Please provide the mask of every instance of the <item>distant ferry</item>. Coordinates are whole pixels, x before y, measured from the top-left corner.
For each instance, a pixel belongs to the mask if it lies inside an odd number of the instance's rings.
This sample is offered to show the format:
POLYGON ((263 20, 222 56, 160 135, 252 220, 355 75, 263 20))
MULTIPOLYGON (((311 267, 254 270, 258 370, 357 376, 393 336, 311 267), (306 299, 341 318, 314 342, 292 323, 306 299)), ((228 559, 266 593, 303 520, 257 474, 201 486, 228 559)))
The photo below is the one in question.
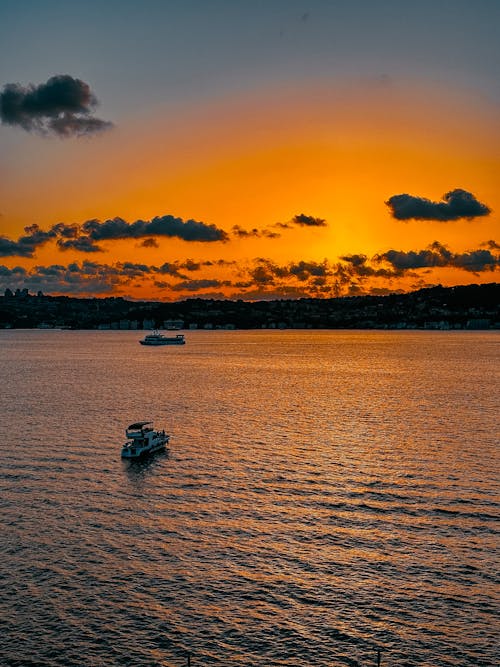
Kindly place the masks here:
POLYGON ((147 421, 133 423, 126 428, 126 436, 128 440, 122 447, 121 458, 136 459, 155 452, 164 450, 169 441, 170 436, 163 431, 158 431, 153 429, 153 422, 147 421))
POLYGON ((155 329, 152 334, 147 334, 143 339, 139 341, 141 345, 157 346, 166 345, 184 345, 186 341, 183 334, 178 334, 174 336, 166 336, 162 334, 155 329))

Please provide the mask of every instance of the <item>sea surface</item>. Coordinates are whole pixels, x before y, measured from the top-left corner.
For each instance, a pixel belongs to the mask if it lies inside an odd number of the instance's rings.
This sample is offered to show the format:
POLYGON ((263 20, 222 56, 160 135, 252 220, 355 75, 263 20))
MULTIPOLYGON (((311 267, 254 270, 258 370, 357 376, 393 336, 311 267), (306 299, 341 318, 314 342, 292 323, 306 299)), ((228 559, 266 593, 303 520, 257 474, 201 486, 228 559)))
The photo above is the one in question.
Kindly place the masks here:
POLYGON ((498 580, 500 332, 350 331, 187 331, 185 347, 146 348, 137 343, 143 332, 125 331, 1 330, 0 335, 0 667, 45 667, 76 666, 185 667, 190 652, 191 666, 222 665, 229 667, 376 666, 379 648, 382 667, 498 666, 499 594, 498 580), (172 435, 169 451, 139 463, 120 460, 126 425, 150 418, 172 435))

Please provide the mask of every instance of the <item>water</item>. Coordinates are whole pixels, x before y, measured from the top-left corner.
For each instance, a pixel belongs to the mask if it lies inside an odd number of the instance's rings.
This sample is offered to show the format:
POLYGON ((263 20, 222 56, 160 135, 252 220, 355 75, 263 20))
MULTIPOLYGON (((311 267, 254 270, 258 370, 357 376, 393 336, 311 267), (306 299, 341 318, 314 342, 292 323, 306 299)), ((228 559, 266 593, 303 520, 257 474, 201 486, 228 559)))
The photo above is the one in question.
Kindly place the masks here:
POLYGON ((7 667, 99 666, 182 667, 190 650, 192 665, 223 665, 228 667, 376 665, 376 647, 382 648, 382 666, 497 666, 498 562, 498 457, 499 335, 495 332, 357 332, 327 331, 189 332, 185 347, 147 348, 138 345, 139 332, 0 331, 1 468, 0 665, 7 667), (172 434, 170 452, 138 464, 119 460, 126 424, 149 417, 172 434))

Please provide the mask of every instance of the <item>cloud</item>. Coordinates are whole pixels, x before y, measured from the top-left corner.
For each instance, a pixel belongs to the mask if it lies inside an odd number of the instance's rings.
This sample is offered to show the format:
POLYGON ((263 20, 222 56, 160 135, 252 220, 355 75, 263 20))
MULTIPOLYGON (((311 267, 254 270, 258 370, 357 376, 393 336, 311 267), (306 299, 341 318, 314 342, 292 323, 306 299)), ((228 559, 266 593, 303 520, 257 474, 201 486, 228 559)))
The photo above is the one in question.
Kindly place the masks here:
POLYGON ((475 273, 486 271, 495 271, 500 265, 500 254, 495 254, 489 249, 479 249, 461 253, 454 253, 445 246, 436 241, 423 250, 403 252, 405 251, 390 250, 374 257, 374 262, 387 262, 393 267, 404 272, 413 269, 441 267, 452 267, 475 273))
MULTIPOLYGON (((103 241, 133 239, 142 241, 138 246, 148 248, 159 248, 157 237, 178 238, 187 242, 227 242, 231 235, 216 225, 190 219, 186 220, 172 215, 163 215, 147 220, 138 219, 130 223, 118 216, 107 220, 89 219, 80 225, 61 222, 55 224, 47 231, 43 231, 36 225, 25 228, 27 235, 15 241, 6 237, 0 237, 0 256, 16 256, 33 257, 36 248, 55 238, 59 251, 77 251, 85 253, 104 252, 99 243, 103 241)), ((232 229, 232 235, 241 238, 262 238, 275 239, 282 235, 268 228, 247 230, 235 224, 232 229)), ((324 220, 302 214, 293 219, 291 223, 277 223, 273 226, 283 229, 290 229, 292 223, 308 227, 326 226, 324 220)))
MULTIPOLYGON (((211 278, 192 280, 180 270, 186 264, 179 262, 165 263, 159 266, 132 262, 119 262, 108 264, 85 260, 81 262, 72 262, 67 265, 55 264, 44 266, 35 266, 30 269, 10 269, 0 264, 0 287, 28 287, 35 290, 41 290, 47 293, 76 294, 105 294, 122 293, 131 285, 143 280, 147 290, 152 283, 147 280, 152 278, 156 286, 170 289, 177 292, 191 292, 203 291, 203 297, 207 296, 203 290, 225 286, 230 286, 232 282, 211 278), (180 281, 175 283, 161 281, 161 276, 170 276, 180 281)), ((201 262, 200 266, 216 267, 234 263, 221 260, 213 262, 201 262)), ((187 263, 192 269, 192 264, 189 259, 187 263)))
POLYGON ((150 248, 151 247, 158 248, 159 246, 158 242, 153 238, 146 238, 141 244, 140 242, 140 247, 150 248))
POLYGON ((97 242, 101 241, 123 239, 144 239, 142 246, 147 247, 159 247, 153 236, 176 237, 189 242, 205 242, 226 241, 230 238, 225 231, 212 224, 190 220, 185 221, 170 215, 154 217, 151 221, 138 220, 130 224, 119 217, 101 222, 95 219, 89 220, 81 225, 61 223, 54 224, 47 232, 34 225, 25 228, 26 234, 15 241, 4 236, 0 237, 0 256, 14 256, 33 257, 36 248, 56 238, 57 247, 62 251, 74 250, 86 253, 94 253, 104 251, 97 242))
POLYGON ((180 278, 184 279, 188 276, 186 276, 179 271, 179 267, 177 263, 170 263, 166 262, 161 266, 156 269, 159 274, 165 275, 169 275, 180 278))
POLYGON ((500 250, 500 244, 493 240, 490 240, 486 242, 481 244, 480 243, 481 247, 485 247, 490 249, 493 250, 500 250))
MULTIPOLYGON (((305 259, 281 264, 267 258, 261 257, 242 263, 224 260, 195 261, 191 259, 168 262, 159 265, 131 262, 101 263, 87 260, 64 265, 35 266, 29 269, 10 269, 0 265, 0 287, 26 287, 48 293, 88 295, 113 294, 127 294, 132 286, 135 290, 143 284, 145 296, 153 285, 176 295, 200 296, 206 298, 220 290, 229 298, 253 299, 290 298, 328 298, 340 296, 401 291, 402 285, 396 281, 413 277, 416 287, 426 286, 421 277, 433 269, 453 268, 476 274, 498 270, 500 266, 499 245, 494 241, 489 241, 474 249, 463 252, 454 252, 436 240, 425 249, 405 251, 391 249, 370 258, 360 253, 341 256, 337 261, 310 261, 305 259), (197 279, 190 279, 194 271, 197 279)), ((30 239, 38 236, 41 231, 35 225, 26 236, 30 239)))
POLYGON ((40 229, 38 225, 34 224, 24 228, 25 234, 16 241, 11 240, 4 236, 0 237, 0 256, 14 256, 33 257, 35 249, 39 246, 43 245, 57 236, 51 229, 47 232, 40 229))
POLYGON ((195 272, 193 271, 198 271, 205 265, 211 265, 211 262, 198 262, 191 259, 187 259, 181 266, 181 268, 186 269, 184 270, 195 272))
POLYGON ((99 247, 93 240, 88 237, 80 237, 72 239, 65 239, 67 240, 59 239, 57 241, 57 245, 60 250, 65 251, 70 250, 74 250, 86 253, 103 252, 102 248, 99 247))
POLYGON ((253 237, 260 238, 269 238, 273 239, 278 238, 282 235, 278 233, 265 228, 260 230, 256 228, 250 229, 252 230, 247 230, 238 225, 234 225, 232 228, 232 232, 234 236, 241 238, 249 238, 253 237))
POLYGON ((226 281, 222 281, 215 279, 201 279, 197 280, 189 280, 181 282, 171 286, 172 291, 186 291, 195 292, 206 289, 219 287, 230 284, 230 283, 226 281))
POLYGON ((110 129, 114 124, 96 118, 92 113, 98 102, 87 83, 67 75, 57 75, 52 77, 45 83, 37 85, 30 84, 25 87, 18 83, 10 83, 5 85, 0 93, 0 118, 3 124, 20 127, 29 132, 36 132, 43 135, 54 135, 65 138, 73 136, 87 136, 110 129))
POLYGON ((470 219, 488 215, 491 211, 486 205, 478 201, 473 194, 461 189, 456 189, 445 194, 442 202, 434 202, 428 199, 407 194, 400 194, 390 197, 386 204, 391 210, 392 216, 399 220, 407 220, 411 219, 440 221, 444 222, 465 218, 470 219))
POLYGON ((365 265, 368 259, 366 255, 362 254, 353 254, 345 256, 341 256, 340 259, 351 264, 356 267, 359 267, 365 265))
POLYGON ((335 273, 334 267, 325 260, 321 262, 305 261, 294 262, 284 265, 279 265, 268 259, 257 258, 247 272, 248 280, 240 282, 240 287, 256 287, 260 290, 264 289, 281 289, 290 288, 293 282, 296 290, 303 292, 303 288, 296 284, 301 283, 309 289, 309 295, 323 290, 335 273))
POLYGON ((453 260, 453 266, 468 271, 476 273, 487 271, 493 271, 500 267, 500 254, 495 255, 489 250, 478 249, 480 250, 477 250, 454 255, 453 260))
POLYGON ((26 269, 22 267, 15 267, 11 269, 4 265, 0 265, 0 278, 24 277, 27 273, 26 269))
POLYGON ((294 216, 291 222, 298 225, 303 226, 317 226, 315 227, 323 226, 321 227, 327 226, 326 221, 323 219, 301 213, 301 214, 294 216))
POLYGON ((69 225, 65 223, 58 223, 52 226, 51 231, 55 233, 57 237, 58 236, 65 238, 77 238, 79 231, 79 226, 76 224, 69 225))
POLYGON ((149 221, 137 220, 132 223, 128 223, 123 219, 118 217, 101 222, 97 220, 90 220, 81 225, 81 232, 95 241, 115 239, 139 238, 156 236, 177 237, 189 242, 198 241, 205 242, 228 241, 228 233, 212 224, 191 220, 184 221, 180 218, 169 215, 155 217, 149 221))
POLYGON ((291 263, 289 266, 289 274, 301 281, 305 281, 314 276, 317 277, 324 277, 330 275, 331 271, 328 267, 326 260, 322 263, 301 261, 297 263, 291 263))
POLYGON ((74 264, 64 266, 56 264, 47 266, 36 266, 28 270, 19 268, 10 270, 0 266, 0 278, 3 285, 13 288, 28 288, 36 291, 41 290, 47 293, 73 294, 78 295, 111 294, 116 291, 119 280, 113 273, 112 267, 88 263, 83 263, 82 265, 74 264))
POLYGON ((225 267, 234 266, 238 263, 234 260, 226 260, 222 259, 216 260, 195 261, 191 259, 188 259, 183 262, 178 264, 178 267, 191 272, 198 271, 205 267, 225 267))
POLYGON ((34 248, 31 246, 23 244, 19 242, 10 240, 6 237, 2 236, 0 239, 0 256, 6 257, 11 256, 33 257, 34 248))

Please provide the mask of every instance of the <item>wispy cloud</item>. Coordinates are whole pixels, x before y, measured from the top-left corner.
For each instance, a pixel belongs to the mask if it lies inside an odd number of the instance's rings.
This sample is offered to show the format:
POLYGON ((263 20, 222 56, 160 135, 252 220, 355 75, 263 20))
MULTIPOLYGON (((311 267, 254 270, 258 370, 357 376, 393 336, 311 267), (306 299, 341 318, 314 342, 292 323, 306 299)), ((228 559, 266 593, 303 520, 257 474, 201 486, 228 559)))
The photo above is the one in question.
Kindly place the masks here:
POLYGON ((260 228, 253 228, 249 230, 245 229, 238 225, 234 225, 232 228, 233 235, 239 238, 264 238, 275 239, 281 237, 281 233, 274 231, 275 229, 282 230, 291 230, 294 226, 307 227, 326 227, 327 224, 325 219, 302 213, 294 216, 289 222, 278 222, 268 227, 260 228))
POLYGON ((260 229, 254 228, 247 230, 238 225, 234 225, 232 228, 233 235, 241 239, 254 238, 263 238, 276 239, 282 235, 277 232, 275 232, 267 228, 260 229))
POLYGON ((112 128, 113 124, 95 117, 93 112, 98 103, 88 84, 69 75, 57 75, 50 78, 45 84, 23 86, 18 83, 9 83, 4 86, 0 94, 0 116, 2 123, 12 126, 18 126, 29 132, 36 132, 43 135, 53 135, 65 138, 76 136, 88 136, 112 128))
POLYGON ((456 189, 443 195, 443 202, 434 202, 428 199, 407 194, 400 194, 390 197, 386 204, 390 209, 393 217, 399 220, 407 220, 411 219, 440 221, 444 222, 457 220, 463 218, 470 219, 488 215, 491 211, 488 206, 478 201, 472 193, 462 189, 456 189))
POLYGON ((328 226, 326 220, 318 217, 302 213, 296 215, 290 220, 287 222, 277 222, 272 226, 279 229, 290 229, 294 226, 309 227, 324 227, 328 226))

